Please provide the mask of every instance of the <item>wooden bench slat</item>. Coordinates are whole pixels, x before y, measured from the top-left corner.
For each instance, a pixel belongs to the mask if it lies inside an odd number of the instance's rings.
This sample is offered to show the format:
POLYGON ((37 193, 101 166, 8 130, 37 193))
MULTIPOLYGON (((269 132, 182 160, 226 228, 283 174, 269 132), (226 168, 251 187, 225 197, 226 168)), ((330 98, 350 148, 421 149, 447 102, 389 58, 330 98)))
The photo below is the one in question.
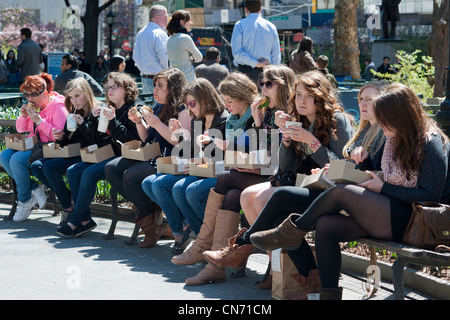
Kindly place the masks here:
POLYGON ((0 126, 15 127, 16 120, 14 119, 0 119, 0 126))
POLYGON ((429 259, 442 260, 443 263, 447 262, 450 263, 450 253, 440 253, 429 250, 414 247, 399 243, 383 240, 366 238, 358 240, 359 241, 365 243, 368 245, 385 249, 389 251, 394 252, 405 257, 412 258, 425 258, 429 259))
MULTIPOLYGON (((392 267, 392 279, 395 291, 395 300, 404 300, 404 268, 410 263, 428 266, 450 266, 450 253, 440 253, 429 250, 418 248, 395 242, 370 238, 366 238, 362 239, 359 239, 358 242, 364 243, 373 248, 380 248, 397 254, 397 258, 392 267)), ((371 250, 371 255, 375 253, 371 250)))

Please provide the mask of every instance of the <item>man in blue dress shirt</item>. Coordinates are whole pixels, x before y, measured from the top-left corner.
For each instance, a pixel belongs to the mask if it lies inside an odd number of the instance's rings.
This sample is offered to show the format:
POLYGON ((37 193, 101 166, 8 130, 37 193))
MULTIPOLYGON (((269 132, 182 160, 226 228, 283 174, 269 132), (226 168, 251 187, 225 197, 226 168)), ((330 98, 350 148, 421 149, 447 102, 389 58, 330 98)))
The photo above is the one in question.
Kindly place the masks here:
POLYGON ((279 39, 277 30, 274 24, 261 17, 260 13, 261 9, 261 0, 245 0, 245 9, 247 17, 237 22, 234 27, 232 35, 231 44, 234 61, 234 65, 238 67, 238 71, 247 74, 253 81, 258 82, 264 66, 269 65, 278 65, 281 61, 281 56, 279 39))

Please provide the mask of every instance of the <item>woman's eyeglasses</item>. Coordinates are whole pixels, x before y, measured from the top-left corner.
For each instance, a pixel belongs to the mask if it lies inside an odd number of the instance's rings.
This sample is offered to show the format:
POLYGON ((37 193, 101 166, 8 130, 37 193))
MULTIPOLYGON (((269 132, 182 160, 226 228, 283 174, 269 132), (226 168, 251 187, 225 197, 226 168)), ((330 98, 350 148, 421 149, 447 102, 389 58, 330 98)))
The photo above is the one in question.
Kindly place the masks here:
POLYGON ((33 98, 38 96, 42 94, 45 90, 45 89, 40 90, 42 91, 37 92, 27 93, 24 91, 23 90, 23 94, 28 100, 28 98, 33 97, 33 98))
POLYGON ((196 107, 196 101, 186 101, 186 104, 189 106, 187 107, 194 108, 196 107))
POLYGON ((278 85, 278 83, 274 81, 265 81, 267 82, 261 81, 259 84, 260 89, 262 89, 265 85, 267 89, 271 89, 272 88, 274 84, 278 85))
POLYGON ((115 90, 120 87, 122 86, 118 84, 113 84, 112 86, 106 87, 105 86, 105 91, 107 92, 111 90, 115 90))

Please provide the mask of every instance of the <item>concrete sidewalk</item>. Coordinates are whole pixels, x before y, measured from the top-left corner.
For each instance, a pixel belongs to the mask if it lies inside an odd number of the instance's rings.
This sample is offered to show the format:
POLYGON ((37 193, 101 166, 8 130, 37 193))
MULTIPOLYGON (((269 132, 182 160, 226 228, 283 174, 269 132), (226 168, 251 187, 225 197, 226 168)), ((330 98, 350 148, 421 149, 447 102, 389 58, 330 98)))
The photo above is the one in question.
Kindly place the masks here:
MULTIPOLYGON (((154 248, 142 249, 137 246, 128 246, 123 243, 131 235, 134 225, 130 223, 118 221, 115 240, 101 240, 108 231, 110 220, 102 218, 93 218, 98 225, 96 229, 79 238, 62 238, 55 233, 60 217, 52 217, 50 210, 34 210, 29 219, 23 222, 5 221, 1 220, 9 213, 10 205, 0 204, 0 299, 4 300, 15 299, 70 300, 74 299, 87 300, 97 299, 108 300, 258 300, 272 300, 271 291, 258 289, 253 284, 261 279, 267 267, 268 259, 266 255, 256 254, 251 256, 247 265, 246 278, 238 279, 228 279, 222 283, 199 286, 184 286, 185 278, 196 275, 204 266, 203 264, 185 267, 172 264, 170 248, 173 240, 160 240, 154 248)), ((361 281, 343 274, 340 284, 344 289, 343 300, 358 300, 365 299, 361 281)), ((372 300, 393 300, 394 296, 392 292, 379 290, 372 300)), ((406 288, 406 296, 421 300, 429 298, 416 292, 412 292, 406 288)), ((382 287, 393 289, 389 283, 382 283, 382 287)))

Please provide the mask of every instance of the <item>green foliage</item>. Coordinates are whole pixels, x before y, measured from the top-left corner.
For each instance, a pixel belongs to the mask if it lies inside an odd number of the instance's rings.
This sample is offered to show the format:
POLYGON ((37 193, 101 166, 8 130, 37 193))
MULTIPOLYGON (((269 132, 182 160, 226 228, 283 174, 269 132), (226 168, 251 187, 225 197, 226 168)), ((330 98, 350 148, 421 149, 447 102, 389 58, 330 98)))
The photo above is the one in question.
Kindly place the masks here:
POLYGON ((393 74, 374 72, 374 75, 378 78, 383 78, 387 80, 391 83, 401 83, 406 85, 414 91, 417 95, 421 95, 424 99, 433 97, 434 85, 429 84, 434 82, 435 69, 432 57, 426 56, 418 56, 421 50, 415 50, 414 52, 410 53, 400 50, 397 54, 398 62, 393 66, 399 71, 395 74, 393 74))
MULTIPOLYGON (((0 119, 16 119, 19 117, 20 113, 20 109, 6 104, 2 104, 4 105, 0 105, 0 119)), ((15 133, 16 131, 14 127, 2 127, 4 126, 0 127, 0 133, 15 133)), ((4 141, 0 141, 0 150, 4 149, 5 145, 4 141)))
POLYGON ((0 118, 3 119, 16 119, 19 117, 20 113, 20 109, 6 104, 2 105, 0 105, 0 118))

